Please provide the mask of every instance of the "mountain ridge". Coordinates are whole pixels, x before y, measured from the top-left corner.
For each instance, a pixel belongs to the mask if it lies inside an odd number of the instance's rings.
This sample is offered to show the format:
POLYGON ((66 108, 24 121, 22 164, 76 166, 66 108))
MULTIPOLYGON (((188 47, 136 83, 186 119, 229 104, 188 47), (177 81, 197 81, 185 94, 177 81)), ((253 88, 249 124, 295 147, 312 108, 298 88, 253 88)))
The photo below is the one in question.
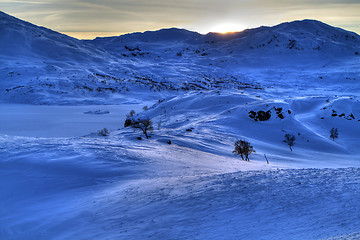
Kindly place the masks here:
MULTIPOLYGON (((0 11, 0 30, 3 36, 0 38, 3 52, 9 52, 15 46, 25 42, 24 46, 34 45, 34 52, 41 52, 44 48, 36 45, 45 45, 50 41, 59 42, 62 48, 61 51, 69 51, 69 48, 88 48, 88 43, 98 46, 103 44, 107 50, 111 50, 114 45, 124 43, 132 44, 137 43, 151 43, 164 41, 173 43, 177 42, 181 42, 192 45, 208 43, 227 42, 236 43, 241 47, 245 41, 244 50, 257 48, 272 44, 276 47, 283 45, 288 48, 300 50, 309 47, 316 49, 326 42, 340 46, 344 46, 352 44, 353 53, 359 50, 360 42, 360 36, 356 33, 332 26, 316 20, 307 19, 281 23, 271 27, 267 26, 263 26, 256 28, 246 29, 242 31, 225 34, 211 32, 207 34, 202 34, 184 29, 174 28, 167 28, 154 31, 138 32, 118 36, 106 37, 98 37, 92 40, 80 40, 52 30, 44 27, 40 27, 28 22, 24 21, 0 11), (299 43, 299 40, 307 41, 306 45, 299 43), (313 40, 311 43, 309 39, 313 40)), ((93 47, 91 51, 97 51, 93 47)), ((92 52, 87 49, 85 52, 92 52)))
MULTIPOLYGON (((341 76, 342 81, 347 82, 351 79, 357 79, 357 65, 360 60, 360 35, 313 20, 306 20, 284 23, 271 27, 261 27, 228 34, 212 33, 202 34, 184 29, 171 28, 89 40, 79 40, 43 27, 40 27, 0 12, 0 55, 3 65, 0 71, 0 85, 1 99, 6 101, 51 103, 48 96, 67 103, 85 98, 89 101, 107 101, 106 99, 117 94, 127 96, 140 91, 150 91, 154 92, 171 91, 211 90, 222 88, 241 88, 248 86, 258 89, 270 84, 280 84, 272 79, 284 79, 284 73, 296 79, 300 76, 304 79, 312 78, 313 74, 303 73, 311 71, 319 72, 318 75, 323 75, 324 68, 329 66, 339 72, 330 77, 325 78, 328 84, 336 83, 335 76, 341 76), (341 74, 345 61, 352 74, 341 74), (96 95, 100 98, 87 99, 96 95)), ((280 83, 285 86, 285 81, 280 83)))
POLYGON ((149 30, 142 32, 136 32, 128 33, 116 36, 102 37, 97 37, 93 39, 78 39, 65 34, 60 32, 55 31, 49 28, 43 26, 39 26, 25 20, 20 19, 6 13, 0 10, 0 21, 9 20, 13 20, 10 22, 21 22, 26 25, 39 28, 66 36, 70 38, 75 39, 82 41, 91 41, 96 39, 100 39, 113 38, 127 36, 135 35, 137 36, 141 35, 154 34, 159 33, 160 36, 163 32, 167 32, 171 34, 171 36, 167 35, 169 37, 173 39, 176 32, 180 35, 191 34, 204 37, 210 35, 230 36, 234 36, 245 32, 257 30, 272 29, 278 29, 287 26, 294 28, 294 26, 302 27, 306 24, 307 25, 320 26, 324 28, 331 29, 336 29, 344 32, 344 31, 352 36, 360 36, 356 32, 350 31, 339 27, 335 27, 315 19, 311 19, 295 20, 287 22, 283 22, 272 26, 267 26, 265 25, 253 28, 248 28, 241 31, 230 32, 226 33, 212 32, 208 32, 207 34, 203 34, 183 28, 172 27, 155 30, 149 30))
POLYGON ((97 39, 103 39, 121 37, 135 35, 139 36, 140 35, 144 35, 151 34, 160 33, 164 31, 181 31, 204 37, 214 35, 223 36, 224 38, 227 36, 233 37, 237 35, 241 35, 242 33, 256 30, 273 29, 280 28, 285 26, 289 26, 293 27, 300 24, 315 25, 325 27, 329 29, 334 28, 341 31, 345 31, 350 34, 360 36, 356 32, 350 31, 339 27, 335 27, 315 19, 304 19, 302 20, 296 20, 287 22, 283 22, 272 26, 265 26, 265 25, 253 28, 248 28, 241 31, 237 31, 224 33, 214 32, 209 32, 205 34, 201 34, 201 33, 183 28, 172 27, 155 30, 146 31, 142 32, 136 32, 128 33, 116 36, 101 37, 97 37, 93 39, 86 39, 87 41, 91 41, 97 39))

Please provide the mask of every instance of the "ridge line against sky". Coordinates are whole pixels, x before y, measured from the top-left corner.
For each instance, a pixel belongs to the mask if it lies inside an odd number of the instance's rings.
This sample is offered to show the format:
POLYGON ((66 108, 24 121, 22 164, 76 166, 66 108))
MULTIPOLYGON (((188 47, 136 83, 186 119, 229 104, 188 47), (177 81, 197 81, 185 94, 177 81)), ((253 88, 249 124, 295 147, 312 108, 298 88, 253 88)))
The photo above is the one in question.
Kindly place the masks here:
POLYGON ((341 1, 329 0, 277 0, 184 0, 180 1, 166 0, 104 0, 100 1, 92 0, 0 0, 0 9, 6 13, 38 25, 81 39, 90 39, 100 36, 115 36, 127 33, 138 32, 174 27, 183 28, 201 33, 214 32, 240 31, 245 29, 258 27, 263 25, 270 26, 289 21, 307 19, 315 19, 337 27, 360 33, 360 0, 345 0, 341 1))

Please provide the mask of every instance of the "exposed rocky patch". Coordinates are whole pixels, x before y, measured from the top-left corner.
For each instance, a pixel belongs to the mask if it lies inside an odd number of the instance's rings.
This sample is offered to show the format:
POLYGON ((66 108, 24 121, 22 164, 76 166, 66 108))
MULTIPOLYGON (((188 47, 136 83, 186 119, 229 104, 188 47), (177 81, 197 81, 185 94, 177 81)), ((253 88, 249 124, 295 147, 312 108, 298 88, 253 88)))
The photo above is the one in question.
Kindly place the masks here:
POLYGON ((255 121, 266 121, 270 119, 272 115, 272 110, 274 111, 277 118, 283 119, 285 118, 284 114, 286 114, 286 113, 290 115, 292 113, 291 110, 287 110, 286 112, 283 112, 283 108, 282 107, 276 108, 275 106, 269 110, 265 111, 261 110, 256 112, 252 110, 250 111, 249 112, 249 117, 255 121))
POLYGON ((332 109, 332 113, 331 116, 334 117, 338 117, 343 118, 347 120, 355 120, 355 115, 354 117, 353 113, 348 114, 342 113, 340 114, 335 111, 337 110, 332 109))
POLYGON ((253 121, 266 121, 270 119, 271 117, 271 111, 269 110, 265 112, 266 111, 259 110, 261 111, 254 112, 256 111, 250 111, 249 113, 249 117, 253 119, 255 120, 253 121))

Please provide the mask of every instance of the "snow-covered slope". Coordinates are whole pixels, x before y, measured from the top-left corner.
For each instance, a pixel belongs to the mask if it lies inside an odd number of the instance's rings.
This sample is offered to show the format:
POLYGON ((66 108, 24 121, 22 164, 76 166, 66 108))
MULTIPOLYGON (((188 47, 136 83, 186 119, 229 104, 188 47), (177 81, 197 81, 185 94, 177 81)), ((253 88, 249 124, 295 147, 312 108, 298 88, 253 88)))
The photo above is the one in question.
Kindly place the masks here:
MULTIPOLYGON (((333 142, 319 129, 315 129, 319 135, 303 126, 307 124, 305 116, 300 116, 299 122, 293 122, 294 115, 284 112, 285 118, 280 119, 274 111, 269 122, 256 122, 247 115, 248 109, 264 109, 256 98, 240 95, 218 95, 214 93, 204 97, 204 101, 193 95, 162 102, 144 114, 154 117, 155 129, 150 139, 140 141, 135 138, 141 134, 128 129, 112 130, 109 137, 96 136, 76 138, 37 138, 0 136, 0 188, 0 204, 7 207, 0 210, 0 238, 7 239, 130 239, 270 239, 303 239, 316 240, 341 235, 358 236, 360 191, 359 186, 359 159, 357 139, 350 131, 359 132, 359 127, 350 128, 340 127, 340 139, 333 142), (245 162, 232 155, 233 142, 238 138, 250 140, 257 152, 250 156, 251 162, 245 162), (282 129, 301 133, 292 153, 282 139, 282 129), (229 110, 223 106, 228 101, 233 102, 229 110), (270 164, 266 164, 263 153, 267 153, 270 164), (350 141, 355 144, 353 148, 345 148, 350 141), (163 123, 158 127, 159 117, 163 123), (248 104, 249 108, 241 109, 248 104)), ((294 110, 305 115, 327 103, 325 99, 304 99, 290 103, 270 103, 294 110), (303 104, 318 102, 317 106, 303 104)))
POLYGON ((39 103, 60 104, 72 102, 71 98, 85 98, 91 94, 79 94, 75 89, 82 89, 102 87, 101 82, 97 80, 94 74, 100 72, 98 69, 102 69, 113 61, 117 61, 120 65, 121 60, 114 59, 111 54, 90 44, 53 31, 15 18, 0 11, 0 57, 1 61, 0 76, 0 83, 1 99, 10 102, 15 102, 39 104, 39 103))
POLYGON ((174 142, 182 146, 209 152, 215 154, 222 153, 226 155, 231 155, 231 149, 236 139, 241 138, 253 143, 257 153, 255 154, 261 162, 264 158, 264 153, 274 162, 280 164, 287 159, 293 159, 286 164, 289 166, 305 166, 322 167, 359 166, 360 160, 359 144, 357 140, 360 135, 360 103, 359 98, 345 97, 328 99, 324 96, 316 96, 300 98, 289 98, 285 97, 281 100, 266 99, 243 93, 228 91, 216 91, 205 93, 195 93, 180 96, 158 104, 143 114, 157 122, 161 122, 161 130, 156 133, 165 135, 163 137, 181 136, 174 142), (295 151, 291 153, 288 146, 283 142, 285 133, 293 134, 296 138, 295 151), (337 127, 342 136, 338 140, 332 141, 329 136, 331 127, 337 127), (268 118, 257 120, 260 111, 269 113, 268 118), (340 155, 345 161, 339 161, 340 155))
POLYGON ((43 27, 39 27, 30 23, 17 19, 2 12, 0 12, 0 57, 5 59, 7 58, 21 60, 28 59, 34 61, 42 61, 57 60, 73 64, 79 62, 86 64, 93 62, 99 61, 103 53, 82 41, 76 39, 43 27))

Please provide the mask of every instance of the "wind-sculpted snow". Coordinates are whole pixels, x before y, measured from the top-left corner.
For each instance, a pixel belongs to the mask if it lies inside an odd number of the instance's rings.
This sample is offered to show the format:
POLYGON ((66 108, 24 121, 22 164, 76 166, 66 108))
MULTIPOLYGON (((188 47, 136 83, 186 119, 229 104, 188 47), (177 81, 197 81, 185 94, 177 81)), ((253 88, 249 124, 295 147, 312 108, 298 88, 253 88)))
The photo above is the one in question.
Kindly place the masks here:
POLYGON ((292 239, 324 239, 335 236, 348 234, 358 231, 360 191, 358 182, 360 173, 358 168, 331 169, 279 169, 255 171, 237 171, 248 169, 265 169, 266 165, 246 163, 191 150, 185 151, 175 147, 164 151, 161 145, 137 142, 128 147, 128 140, 117 138, 106 139, 102 138, 50 140, 1 137, 2 150, 0 154, 1 205, 7 207, 1 209, 0 222, 0 238, 5 239, 126 239, 185 239, 283 239, 290 235, 292 239), (190 159, 196 153, 197 159, 190 159))
MULTIPOLYGON (((344 226, 344 232, 357 231, 358 215, 359 188, 357 184, 359 173, 357 169, 326 170, 307 169, 309 170, 283 170, 252 172, 244 172, 213 176, 207 176, 196 179, 183 177, 180 181, 164 179, 154 192, 152 188, 144 189, 134 189, 129 193, 135 197, 128 197, 128 201, 135 201, 138 208, 150 204, 149 210, 144 212, 136 211, 136 207, 127 211, 140 214, 140 221, 136 222, 136 227, 131 227, 128 223, 134 220, 126 217, 122 218, 122 226, 125 231, 118 234, 120 236, 132 237, 141 234, 151 239, 167 238, 180 239, 286 239, 291 235, 291 239, 318 239, 340 234, 337 230, 339 225, 344 226), (134 196, 146 195, 145 200, 134 196), (344 220, 343 216, 348 216, 344 220)), ((112 221, 108 224, 116 225, 116 221, 112 221)))

